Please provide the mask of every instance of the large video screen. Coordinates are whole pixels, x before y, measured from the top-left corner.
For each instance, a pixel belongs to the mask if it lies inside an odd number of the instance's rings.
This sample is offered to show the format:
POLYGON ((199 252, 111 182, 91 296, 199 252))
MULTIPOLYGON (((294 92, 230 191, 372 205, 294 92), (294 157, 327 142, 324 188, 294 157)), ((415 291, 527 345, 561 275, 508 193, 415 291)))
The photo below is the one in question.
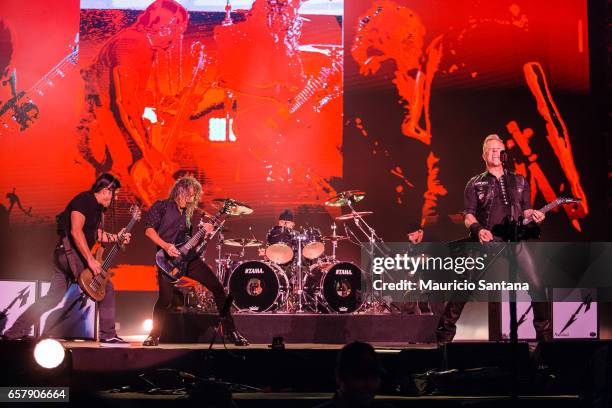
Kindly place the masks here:
MULTIPOLYGON (((116 229, 128 221, 127 208, 136 203, 146 211, 157 199, 165 198, 176 177, 194 175, 205 187, 201 208, 211 213, 211 199, 231 197, 249 204, 254 214, 233 220, 225 236, 264 239, 284 208, 294 211, 298 226, 319 228, 323 235, 329 234, 336 218, 349 208, 324 206, 325 201, 342 191, 359 189, 367 195, 354 209, 373 212, 367 218, 379 236, 389 241, 404 241, 410 225, 422 224, 428 240, 449 241, 466 236, 462 220, 463 190, 469 178, 483 171, 482 140, 491 133, 504 138, 513 170, 528 177, 532 203, 537 209, 561 196, 581 198, 581 204, 549 213, 543 233, 546 240, 589 240, 604 234, 605 192, 599 187, 606 176, 601 140, 595 140, 589 85, 589 49, 587 5, 583 0, 561 2, 545 1, 340 0, 168 1, 70 0, 62 8, 39 0, 0 5, 0 145, 3 253, 33 244, 31 253, 5 258, 5 273, 44 278, 55 239, 55 217, 76 193, 88 189, 97 174, 108 171, 118 175, 123 185, 113 220, 116 229)), ((119 290, 155 290, 151 244, 139 230, 129 251, 122 255, 114 282, 119 290)), ((359 253, 345 241, 337 252, 348 259, 359 253)), ((210 261, 218 256, 211 244, 210 261)))

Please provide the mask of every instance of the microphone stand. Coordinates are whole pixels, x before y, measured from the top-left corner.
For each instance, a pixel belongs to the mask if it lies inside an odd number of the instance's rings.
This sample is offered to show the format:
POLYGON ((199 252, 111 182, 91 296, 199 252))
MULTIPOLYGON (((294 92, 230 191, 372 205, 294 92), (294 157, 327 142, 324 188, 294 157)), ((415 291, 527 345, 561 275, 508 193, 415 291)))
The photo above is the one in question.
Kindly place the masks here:
POLYGON ((220 335, 225 349, 227 347, 223 330, 223 323, 225 323, 227 315, 233 302, 233 297, 230 293, 226 299, 224 303, 216 325, 214 329, 214 333, 208 349, 211 350, 215 342, 218 334, 220 335))
MULTIPOLYGON (((510 312, 510 348, 512 364, 512 370, 511 399, 518 399, 519 384, 518 339, 517 298, 516 291, 513 289, 508 292, 508 296, 510 312)), ((510 249, 514 249, 514 254, 506 253, 509 264, 509 276, 510 282, 515 282, 517 278, 516 245, 520 236, 519 229, 522 225, 522 216, 517 214, 518 222, 512 220, 508 224, 510 231, 507 231, 506 242, 515 244, 514 246, 506 244, 506 250, 510 249)), ((509 181, 510 176, 507 167, 508 155, 503 150, 500 154, 500 159, 503 169, 503 175, 506 179, 506 191, 510 206, 510 217, 512 218, 513 199, 509 181)))
MULTIPOLYGON (((388 253, 388 248, 384 245, 384 241, 378 236, 374 230, 353 207, 352 200, 349 199, 347 204, 350 209, 353 216, 353 220, 357 228, 367 237, 369 245, 367 250, 369 255, 369 258, 372 259, 377 251, 383 254, 388 253)), ((371 289, 369 294, 369 298, 364 304, 365 308, 369 307, 372 310, 376 311, 376 307, 378 306, 385 311, 389 312, 393 311, 383 298, 381 292, 376 296, 373 285, 374 279, 374 273, 372 268, 370 268, 370 279, 371 289)), ((380 279, 384 280, 384 274, 381 274, 380 279)), ((364 245, 360 246, 364 249, 364 245)))

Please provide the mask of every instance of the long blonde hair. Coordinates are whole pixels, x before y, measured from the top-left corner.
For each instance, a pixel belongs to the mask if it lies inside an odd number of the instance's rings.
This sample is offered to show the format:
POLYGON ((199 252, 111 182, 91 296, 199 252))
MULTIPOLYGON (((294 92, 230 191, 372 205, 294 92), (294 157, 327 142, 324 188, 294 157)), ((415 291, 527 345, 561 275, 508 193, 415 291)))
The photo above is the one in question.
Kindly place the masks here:
POLYGON ((178 179, 175 183, 169 194, 168 199, 175 200, 179 197, 184 197, 188 196, 191 187, 196 195, 192 203, 187 203, 186 210, 186 218, 187 226, 191 227, 191 218, 195 209, 199 203, 202 191, 202 186, 198 180, 193 177, 187 176, 178 179))

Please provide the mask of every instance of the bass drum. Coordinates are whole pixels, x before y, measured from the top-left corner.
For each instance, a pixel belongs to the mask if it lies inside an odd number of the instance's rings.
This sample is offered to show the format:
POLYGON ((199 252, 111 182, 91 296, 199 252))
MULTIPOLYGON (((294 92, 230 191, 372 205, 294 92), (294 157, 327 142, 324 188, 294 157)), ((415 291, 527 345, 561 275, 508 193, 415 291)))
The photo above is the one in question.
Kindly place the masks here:
POLYGON ((264 312, 274 309, 285 300, 289 285, 287 277, 284 271, 277 265, 273 263, 252 260, 239 263, 232 271, 228 281, 228 286, 229 292, 234 299, 234 303, 239 310, 244 311, 264 312))
POLYGON ((313 265, 304 280, 304 290, 308 294, 319 301, 331 311, 339 313, 350 313, 359 309, 363 303, 362 282, 362 278, 363 274, 360 268, 352 263, 346 262, 331 262, 324 260, 323 262, 313 265))

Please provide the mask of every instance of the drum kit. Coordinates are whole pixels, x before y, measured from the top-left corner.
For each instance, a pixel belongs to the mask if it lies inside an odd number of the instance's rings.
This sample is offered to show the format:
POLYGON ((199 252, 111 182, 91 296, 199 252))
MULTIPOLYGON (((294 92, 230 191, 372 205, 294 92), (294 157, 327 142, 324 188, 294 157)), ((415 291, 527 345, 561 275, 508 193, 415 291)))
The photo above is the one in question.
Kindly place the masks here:
MULTIPOLYGON (((216 275, 234 299, 234 306, 241 312, 274 312, 297 313, 305 312, 326 313, 346 313, 388 310, 386 303, 370 291, 366 291, 365 277, 360 267, 353 263, 340 260, 335 255, 340 242, 350 242, 360 246, 364 241, 368 251, 374 251, 378 245, 384 244, 364 219, 371 211, 355 211, 353 205, 365 198, 365 191, 351 190, 340 193, 325 202, 326 207, 347 207, 350 212, 335 218, 331 228, 332 234, 325 237, 317 227, 303 227, 298 230, 284 225, 273 226, 268 232, 265 243, 254 238, 225 238, 221 228, 218 233, 217 242, 216 275), (259 258, 253 259, 246 256, 246 249, 258 249, 259 258), (336 222, 343 223, 346 234, 338 236, 336 222), (354 233, 347 225, 351 222, 357 227, 358 233, 354 233), (327 243, 331 243, 331 254, 326 254, 327 243), (225 249, 239 249, 239 253, 231 253, 225 249), (364 235, 360 240, 359 233, 364 235)), ((232 200, 236 215, 250 214, 253 210, 247 204, 232 200)), ((226 199, 217 199, 212 202, 222 202, 226 199)))

